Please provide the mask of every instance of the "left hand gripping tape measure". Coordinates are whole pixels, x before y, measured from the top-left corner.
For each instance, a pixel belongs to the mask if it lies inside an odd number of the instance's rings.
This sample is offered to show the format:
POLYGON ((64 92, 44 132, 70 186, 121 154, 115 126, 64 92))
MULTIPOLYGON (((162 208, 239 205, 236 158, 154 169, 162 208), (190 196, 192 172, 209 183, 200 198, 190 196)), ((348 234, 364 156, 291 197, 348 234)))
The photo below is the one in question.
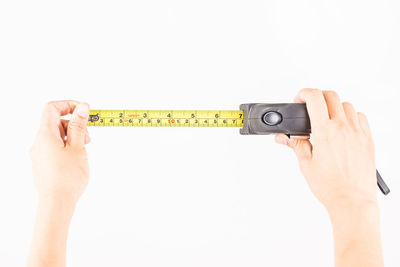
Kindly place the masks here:
MULTIPOLYGON (((240 105, 240 110, 91 110, 89 117, 88 126, 122 126, 145 127, 241 127, 240 134, 245 135, 261 135, 283 133, 288 135, 303 136, 311 134, 311 124, 305 104, 291 103, 274 104, 254 103, 240 105)), ((377 170, 377 184, 383 194, 387 195, 390 191, 377 170)))

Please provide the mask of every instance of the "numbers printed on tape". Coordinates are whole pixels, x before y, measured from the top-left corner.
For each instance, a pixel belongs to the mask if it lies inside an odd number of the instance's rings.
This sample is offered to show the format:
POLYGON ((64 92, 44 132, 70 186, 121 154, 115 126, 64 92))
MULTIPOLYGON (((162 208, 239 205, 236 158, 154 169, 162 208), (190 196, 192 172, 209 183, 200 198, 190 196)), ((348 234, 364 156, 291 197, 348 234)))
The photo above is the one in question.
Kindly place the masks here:
POLYGON ((89 120, 87 126, 122 126, 145 127, 243 127, 243 112, 239 110, 91 110, 89 120))

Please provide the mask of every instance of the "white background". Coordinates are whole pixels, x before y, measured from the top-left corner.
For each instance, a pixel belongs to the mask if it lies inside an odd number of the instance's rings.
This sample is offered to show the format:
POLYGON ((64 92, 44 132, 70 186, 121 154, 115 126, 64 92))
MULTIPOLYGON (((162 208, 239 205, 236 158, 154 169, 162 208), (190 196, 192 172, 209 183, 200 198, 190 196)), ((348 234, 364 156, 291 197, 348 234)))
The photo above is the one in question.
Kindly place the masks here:
MULTIPOLYGON (((33 1, 1 0, 0 5, 0 82, 1 98, 0 165, 0 266, 24 266, 32 233, 36 202, 28 150, 33 140, 43 106, 48 101, 58 99, 74 99, 88 102, 95 109, 237 109, 239 104, 249 102, 290 102, 301 87, 313 87, 338 90, 343 99, 354 103, 358 110, 365 112, 369 118, 375 139, 378 168, 393 192, 388 197, 380 196, 383 243, 386 266, 400 266, 400 223, 399 138, 400 9, 398 1, 344 1, 309 0, 305 1, 235 1, 229 0, 175 1, 33 1)), ((312 195, 298 170, 294 154, 287 148, 276 145, 271 136, 239 136, 238 129, 208 128, 90 128, 92 141, 88 148, 91 171, 91 179, 88 189, 80 201, 71 226, 68 248, 68 266, 333 266, 333 249, 330 225, 326 212, 312 195)))

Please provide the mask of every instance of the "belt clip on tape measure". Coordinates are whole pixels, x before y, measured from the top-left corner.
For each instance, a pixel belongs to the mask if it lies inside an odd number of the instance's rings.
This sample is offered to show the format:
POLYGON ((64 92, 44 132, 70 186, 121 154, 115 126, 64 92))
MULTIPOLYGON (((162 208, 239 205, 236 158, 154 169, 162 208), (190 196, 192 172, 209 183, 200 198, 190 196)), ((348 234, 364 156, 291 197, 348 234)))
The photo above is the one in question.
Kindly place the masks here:
MULTIPOLYGON (((287 135, 302 136, 306 136, 311 134, 311 124, 305 104, 290 103, 276 104, 252 103, 240 105, 240 110, 91 110, 88 123, 88 126, 129 126, 140 127, 144 126, 155 127, 161 126, 168 127, 242 127, 239 134, 246 135, 262 135, 282 133, 287 135)), ((376 170, 377 182, 378 186, 384 195, 388 194, 390 190, 380 175, 376 170)))

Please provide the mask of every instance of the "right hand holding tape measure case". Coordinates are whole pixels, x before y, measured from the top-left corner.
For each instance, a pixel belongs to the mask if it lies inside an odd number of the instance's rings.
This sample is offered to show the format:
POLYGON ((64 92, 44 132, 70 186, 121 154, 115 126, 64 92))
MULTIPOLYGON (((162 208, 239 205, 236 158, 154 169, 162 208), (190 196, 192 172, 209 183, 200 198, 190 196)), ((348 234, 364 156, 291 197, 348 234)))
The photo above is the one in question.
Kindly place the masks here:
MULTIPOLYGON (((298 136, 306 136, 311 134, 311 125, 306 106, 306 104, 291 103, 275 104, 252 103, 250 104, 244 104, 240 105, 240 108, 243 112, 243 128, 240 129, 240 134, 245 135, 261 135, 281 133, 298 136)), ((377 181, 378 186, 383 194, 386 195, 390 192, 390 190, 380 175, 378 171, 376 171, 377 181)))

